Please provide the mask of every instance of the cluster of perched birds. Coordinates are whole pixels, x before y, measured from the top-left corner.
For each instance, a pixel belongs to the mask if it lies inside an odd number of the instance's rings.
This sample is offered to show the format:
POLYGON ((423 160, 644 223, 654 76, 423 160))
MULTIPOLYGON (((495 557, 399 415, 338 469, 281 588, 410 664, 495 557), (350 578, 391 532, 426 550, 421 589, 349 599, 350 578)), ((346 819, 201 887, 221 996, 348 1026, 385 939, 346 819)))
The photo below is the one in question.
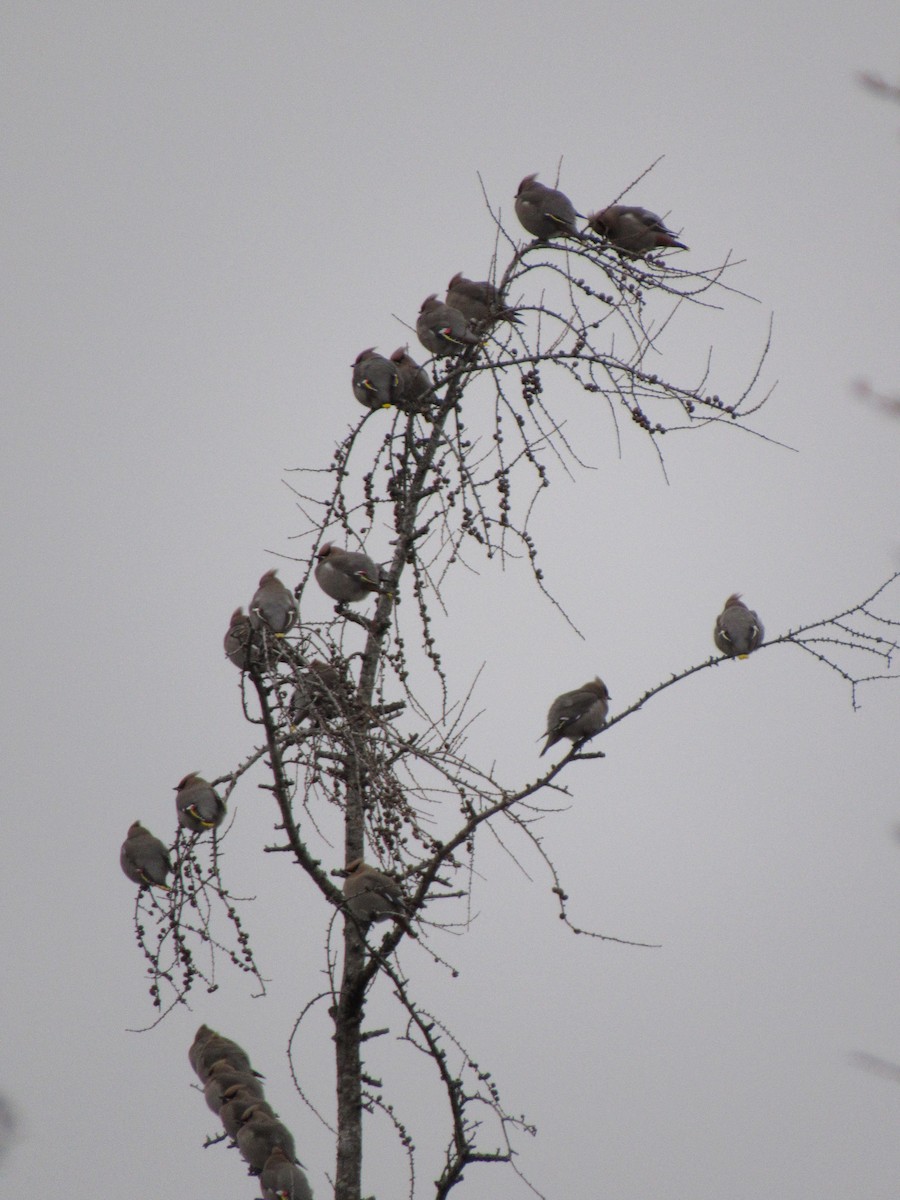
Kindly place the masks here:
POLYGON ((266 1100, 260 1074, 254 1070, 246 1051, 236 1043, 204 1025, 199 1027, 188 1053, 190 1063, 202 1085, 207 1106, 219 1117, 226 1133, 235 1143, 251 1174, 259 1177, 264 1200, 312 1200, 312 1191, 297 1158, 294 1138, 266 1100))
MULTIPOLYGON (((623 257, 632 259, 643 258, 651 252, 671 248, 688 249, 663 222, 658 215, 642 207, 616 204, 581 218, 571 201, 562 191, 542 185, 534 173, 521 180, 515 199, 515 211, 521 226, 539 242, 566 236, 587 243, 596 235, 623 257), (579 217, 587 223, 584 231, 578 228, 579 217)), ((458 273, 450 280, 444 302, 434 292, 423 301, 415 326, 420 343, 435 358, 449 357, 481 342, 486 330, 499 321, 519 323, 518 311, 508 306, 498 288, 490 281, 474 281, 458 273)), ((410 357, 407 346, 398 348, 387 358, 370 346, 359 353, 352 366, 352 391, 358 402, 371 409, 394 407, 408 411, 422 411, 434 398, 433 383, 427 371, 410 357)))

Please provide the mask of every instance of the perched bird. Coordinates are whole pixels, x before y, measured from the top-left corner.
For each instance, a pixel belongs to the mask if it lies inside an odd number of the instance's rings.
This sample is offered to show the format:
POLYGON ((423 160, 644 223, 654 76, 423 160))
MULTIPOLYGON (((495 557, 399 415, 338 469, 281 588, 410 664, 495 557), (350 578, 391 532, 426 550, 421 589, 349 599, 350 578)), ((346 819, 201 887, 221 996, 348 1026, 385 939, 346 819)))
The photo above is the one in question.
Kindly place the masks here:
POLYGON ((408 353, 408 347, 399 347, 390 357, 398 372, 399 384, 399 408, 418 409, 434 400, 433 384, 429 375, 408 353))
POLYGON ((725 656, 744 659, 761 644, 764 637, 764 628, 756 612, 750 610, 742 601, 739 594, 732 594, 725 602, 723 610, 716 619, 714 631, 714 640, 717 647, 725 656))
POLYGON ((313 1194, 306 1177, 302 1170, 292 1162, 281 1147, 275 1147, 266 1161, 260 1176, 260 1182, 264 1200, 313 1200, 313 1194))
POLYGON ((537 173, 524 177, 519 186, 515 200, 515 211, 521 225, 535 238, 546 239, 556 236, 569 236, 581 239, 581 234, 576 227, 577 213, 569 198, 560 191, 537 182, 537 173))
POLYGON ((181 826, 195 833, 200 833, 220 826, 226 815, 226 804, 211 785, 197 773, 189 773, 175 786, 178 821, 181 826))
POLYGON ((342 690, 343 680, 340 672, 328 663, 316 660, 300 675, 289 706, 289 718, 293 727, 301 724, 304 719, 317 716, 327 719, 336 715, 339 711, 339 698, 342 690))
POLYGON ((688 249, 663 223, 659 216, 641 207, 614 205, 588 216, 588 224, 591 229, 608 240, 621 256, 635 258, 642 257, 655 249, 670 247, 688 249))
POLYGON ((217 1111, 225 1131, 231 1138, 235 1139, 245 1111, 255 1106, 274 1118, 278 1116, 262 1097, 262 1089, 258 1088, 259 1094, 248 1084, 232 1084, 221 1091, 221 1103, 217 1111))
POLYGON ((267 628, 277 637, 282 637, 295 623, 297 616, 297 606, 295 598, 288 588, 277 577, 277 571, 273 569, 264 573, 259 580, 259 586, 252 599, 249 610, 249 619, 254 629, 267 628))
MULTIPOLYGON (((343 887, 347 910, 361 923, 380 922, 396 917, 405 918, 406 910, 405 898, 398 882, 368 865, 361 859, 355 859, 346 867, 347 873, 343 887)), ((404 918, 400 923, 407 925, 404 918)))
POLYGON ((124 873, 132 882, 141 885, 158 886, 170 891, 167 878, 172 869, 172 865, 167 847, 137 820, 129 827, 126 839, 121 846, 120 855, 120 864, 124 873))
POLYGON ((225 1059, 221 1059, 212 1065, 204 1086, 204 1095, 207 1105, 214 1113, 218 1114, 226 1100, 226 1093, 235 1089, 250 1096, 249 1102, 242 1107, 240 1116, 250 1106, 264 1099, 263 1087, 258 1077, 250 1071, 236 1069, 225 1059))
POLYGON ((394 363, 375 351, 373 346, 360 352, 353 364, 352 385, 354 396, 362 404, 371 410, 396 405, 399 388, 399 378, 397 369, 394 363))
POLYGON ((381 573, 375 563, 364 553, 349 551, 326 541, 317 552, 318 562, 315 569, 315 577, 323 591, 331 598, 341 603, 354 603, 363 599, 370 593, 381 591, 381 573))
POLYGON ((505 305, 500 292, 495 285, 488 281, 472 281, 458 272, 449 282, 446 298, 447 305, 460 311, 470 323, 481 324, 486 322, 507 321, 518 324, 519 320, 516 310, 505 305))
POLYGON ((264 649, 249 617, 244 614, 243 607, 238 607, 232 614, 227 632, 224 638, 224 649, 227 658, 241 670, 245 670, 253 663, 264 666, 265 658, 264 649))
POLYGON ((218 1064, 223 1060, 235 1071, 256 1074, 253 1070, 247 1052, 235 1042, 220 1034, 203 1023, 198 1029, 188 1053, 190 1064, 203 1083, 208 1079, 214 1066, 220 1069, 218 1064))
POLYGON ((608 714, 610 697, 606 686, 598 677, 573 691, 562 694, 555 699, 548 712, 546 733, 547 741, 541 753, 542 757, 552 745, 566 737, 574 743, 594 736, 603 728, 608 714))
POLYGON ((289 1160, 295 1160, 296 1154, 293 1136, 284 1124, 271 1116, 260 1106, 254 1106, 244 1112, 236 1137, 238 1148, 242 1156, 249 1166, 252 1174, 259 1175, 273 1150, 280 1146, 289 1160))
POLYGON ((423 301, 416 323, 417 336, 424 347, 435 357, 444 357, 457 354, 468 346, 479 344, 479 338, 470 330, 467 318, 457 309, 439 301, 436 294, 432 294, 423 301))

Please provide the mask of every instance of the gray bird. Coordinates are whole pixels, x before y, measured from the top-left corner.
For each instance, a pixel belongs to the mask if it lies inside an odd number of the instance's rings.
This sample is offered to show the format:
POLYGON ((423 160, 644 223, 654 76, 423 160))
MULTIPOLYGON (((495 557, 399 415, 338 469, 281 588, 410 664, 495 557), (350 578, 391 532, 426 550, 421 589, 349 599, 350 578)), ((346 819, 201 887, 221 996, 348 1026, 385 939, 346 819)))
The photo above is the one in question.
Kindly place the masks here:
POLYGON ((212 1068, 223 1060, 236 1071, 257 1074, 253 1069, 247 1052, 234 1041, 220 1034, 203 1023, 198 1029, 192 1044, 188 1051, 188 1055, 191 1066, 203 1083, 208 1079, 212 1068))
POLYGON ((744 659, 761 644, 764 637, 764 628, 756 612, 750 610, 742 601, 739 594, 732 594, 725 602, 723 610, 716 619, 714 631, 714 640, 717 647, 725 656, 744 659))
POLYGON ((683 249, 689 249, 664 224, 659 216, 644 208, 624 205, 613 205, 589 216, 588 223, 592 230, 608 240, 622 257, 639 258, 656 249, 669 247, 683 249))
POLYGON ((297 726, 305 719, 315 717, 327 719, 337 715, 339 711, 339 703, 343 687, 343 679, 341 673, 334 667, 327 663, 316 660, 300 675, 289 706, 289 717, 292 725, 297 726))
POLYGON ((396 406, 399 387, 398 371, 394 363, 375 351, 375 346, 361 351, 353 363, 352 385, 354 396, 362 404, 371 409, 396 406))
POLYGON ((345 550, 327 541, 318 550, 315 577, 319 585, 328 596, 341 603, 355 603, 365 598, 369 593, 381 591, 381 572, 374 562, 364 553, 345 550))
POLYGON ((418 410, 435 400, 432 381, 427 371, 412 359, 406 347, 399 347, 390 357, 398 372, 400 407, 411 410, 418 410))
POLYGON ((126 839, 121 846, 120 855, 120 864, 124 873, 132 882, 140 885, 155 886, 170 890, 166 879, 173 868, 167 847, 137 820, 129 827, 126 839))
POLYGON ((262 1089, 258 1088, 258 1094, 254 1087, 246 1084, 233 1084, 221 1090, 221 1103, 217 1111, 226 1133, 232 1138, 236 1138, 244 1113, 255 1106, 274 1118, 278 1116, 271 1107, 262 1097, 262 1089))
POLYGON ((251 601, 249 609, 249 619, 254 629, 264 628, 270 631, 277 637, 282 637, 293 625, 297 618, 297 603, 292 593, 277 577, 277 571, 273 569, 264 573, 259 580, 259 586, 251 601))
POLYGON ((296 1154, 293 1136, 284 1124, 271 1116, 260 1106, 254 1106, 244 1112, 236 1137, 238 1149, 250 1168, 252 1174, 259 1175, 273 1150, 279 1145, 289 1159, 296 1160, 296 1154))
POLYGON ((488 281, 473 281, 458 273, 450 280, 446 296, 446 304, 461 312, 471 324, 479 324, 504 320, 516 324, 520 323, 516 310, 505 305, 501 294, 495 285, 488 281))
MULTIPOLYGON (((356 920, 364 924, 384 921, 394 917, 405 918, 406 906, 404 894, 398 883, 393 879, 365 863, 363 859, 355 859, 346 867, 347 873, 343 888, 347 908, 356 920)), ((406 927, 406 921, 402 918, 401 923, 406 927)))
POLYGON ((569 738, 573 743, 593 737, 603 728, 608 714, 610 697, 606 685, 596 676, 595 679, 570 692, 558 696, 551 705, 547 716, 546 744, 541 752, 541 756, 562 738, 569 738))
POLYGON ((515 211, 521 225, 535 238, 546 239, 558 236, 568 236, 581 239, 581 233, 576 227, 577 213, 570 200, 560 191, 537 182, 537 173, 526 176, 520 183, 515 200, 515 211))
POLYGON ((304 1172, 293 1163, 280 1147, 275 1147, 267 1159, 260 1176, 260 1182, 264 1200, 313 1200, 313 1194, 304 1172))
POLYGON ((436 294, 432 294, 423 301, 416 323, 417 336, 424 347, 435 357, 445 357, 459 353, 468 346, 477 345, 480 339, 470 330, 467 318, 459 310, 439 301, 436 294))
POLYGON ((262 1101, 264 1097, 263 1087, 259 1079, 250 1071, 236 1069, 224 1058, 212 1064, 208 1077, 204 1084, 204 1095, 207 1105, 213 1113, 218 1114, 226 1100, 226 1093, 235 1089, 250 1096, 248 1103, 243 1106, 241 1113, 258 1101, 262 1101))
POLYGON ((186 775, 176 786, 176 804, 179 825, 197 834, 219 827, 225 818, 227 810, 225 803, 209 783, 196 772, 186 775))
POLYGON ((232 614, 223 643, 226 657, 241 670, 246 670, 253 663, 264 666, 265 654, 258 633, 254 630, 250 618, 244 614, 243 607, 238 607, 232 614))

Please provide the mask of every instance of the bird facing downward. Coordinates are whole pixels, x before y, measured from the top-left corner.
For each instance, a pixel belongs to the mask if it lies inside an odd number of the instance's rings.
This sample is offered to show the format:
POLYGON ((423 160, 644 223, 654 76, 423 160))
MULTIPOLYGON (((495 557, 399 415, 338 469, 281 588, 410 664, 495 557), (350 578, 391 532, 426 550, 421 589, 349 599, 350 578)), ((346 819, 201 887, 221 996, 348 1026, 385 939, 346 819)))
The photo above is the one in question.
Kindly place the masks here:
POLYGON ((726 601, 722 611, 716 619, 714 631, 714 640, 717 647, 725 656, 744 659, 761 644, 764 636, 764 628, 756 612, 750 610, 742 601, 739 594, 732 594, 726 601))
POLYGON ((622 257, 639 258, 656 249, 667 248, 689 249, 664 224, 659 216, 644 208, 634 206, 612 205, 588 217, 588 225, 593 231, 606 238, 622 257))
POLYGON ((548 712, 546 736, 547 740, 541 752, 541 756, 562 738, 566 738, 573 742, 585 740, 594 736, 604 727, 608 713, 610 697, 606 686, 599 677, 570 692, 562 694, 554 700, 548 712))

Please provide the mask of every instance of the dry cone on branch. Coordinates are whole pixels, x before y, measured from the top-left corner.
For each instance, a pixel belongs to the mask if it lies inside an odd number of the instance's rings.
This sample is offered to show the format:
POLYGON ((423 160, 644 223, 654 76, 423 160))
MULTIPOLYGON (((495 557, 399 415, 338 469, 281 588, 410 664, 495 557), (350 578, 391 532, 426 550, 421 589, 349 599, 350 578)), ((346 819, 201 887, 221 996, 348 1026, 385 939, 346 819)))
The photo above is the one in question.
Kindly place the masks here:
POLYGON ((610 698, 606 685, 596 676, 595 679, 572 691, 560 695, 553 702, 548 712, 546 736, 547 740, 541 752, 541 756, 561 739, 566 738, 574 742, 590 738, 600 732, 606 722, 610 698))
POLYGON ((764 628, 756 612, 749 609, 742 601, 739 594, 733 594, 726 600, 723 610, 716 619, 714 631, 714 640, 717 647, 725 656, 744 659, 761 644, 764 636, 764 628))
POLYGON ((120 864, 124 873, 131 881, 140 885, 156 886, 169 890, 167 878, 172 870, 171 860, 166 846, 137 820, 129 828, 126 839, 121 846, 120 855, 120 864))

